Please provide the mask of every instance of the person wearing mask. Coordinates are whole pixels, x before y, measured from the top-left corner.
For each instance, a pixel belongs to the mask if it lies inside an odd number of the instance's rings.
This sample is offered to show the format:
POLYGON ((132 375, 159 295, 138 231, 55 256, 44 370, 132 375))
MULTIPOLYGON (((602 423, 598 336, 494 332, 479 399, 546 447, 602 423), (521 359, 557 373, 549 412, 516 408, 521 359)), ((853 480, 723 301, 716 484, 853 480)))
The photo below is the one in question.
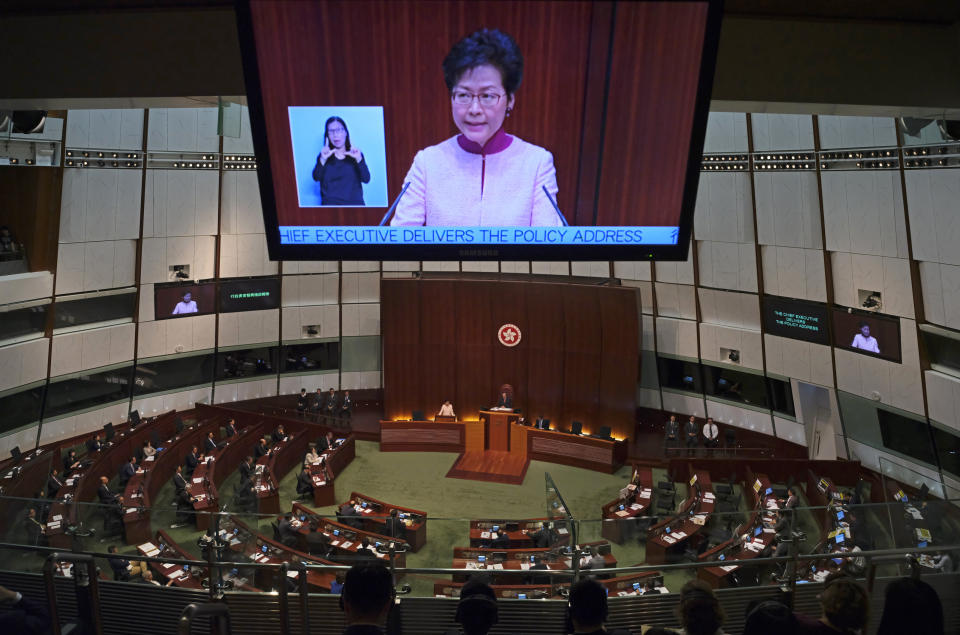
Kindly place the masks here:
POLYGON ((312 477, 307 466, 305 464, 298 475, 296 489, 297 493, 303 496, 312 495, 314 487, 312 477))
POLYGON ((288 437, 282 424, 280 424, 274 431, 271 436, 273 443, 279 443, 287 440, 288 437))
POLYGON ((679 424, 676 415, 670 415, 669 419, 665 424, 665 450, 673 449, 677 447, 679 442, 679 424))
POLYGON ((119 471, 119 479, 118 483, 121 488, 125 488, 130 479, 135 475, 137 468, 136 457, 131 457, 128 461, 122 465, 119 471))
POLYGON ((224 429, 224 435, 226 439, 231 439, 235 436, 237 432, 236 427, 235 420, 231 418, 227 423, 224 429))
POLYGON ((334 434, 332 430, 328 430, 324 436, 320 439, 319 444, 319 450, 322 452, 334 449, 335 439, 334 434))
POLYGON ((253 456, 246 456, 238 468, 241 480, 252 480, 255 469, 253 466, 253 456))
POLYGON ((175 488, 175 492, 178 496, 183 490, 185 490, 188 484, 182 472, 182 465, 177 465, 175 474, 173 478, 173 483, 175 488))
POLYGON ((299 418, 304 418, 308 405, 308 396, 305 388, 302 388, 298 396, 297 395, 296 407, 297 413, 299 418))
POLYGON ((343 399, 340 405, 339 416, 340 418, 350 420, 352 415, 353 402, 349 390, 345 390, 344 393, 343 399))
POLYGON ((79 469, 81 462, 77 455, 75 450, 70 450, 67 455, 63 459, 63 474, 66 478, 73 470, 79 469))
POLYGON ((103 446, 103 444, 99 433, 96 433, 93 438, 87 441, 87 445, 88 455, 101 450, 103 446))
POLYGON ((148 458, 156 455, 157 450, 154 448, 149 440, 145 440, 143 444, 141 452, 143 456, 144 460, 148 458))
POLYGON ((198 446, 193 446, 190 452, 185 456, 184 463, 184 470, 187 477, 191 478, 202 457, 200 456, 198 446))
POLYGON ((692 414, 684 426, 684 438, 688 456, 695 456, 698 442, 698 428, 695 417, 692 414))
POLYGON ((51 471, 47 483, 47 493, 48 497, 52 498, 56 497, 57 493, 64 483, 62 478, 59 476, 59 472, 55 466, 51 471))
POLYGON ((702 430, 704 438, 704 447, 712 449, 719 447, 719 429, 711 417, 708 416, 702 430))
POLYGON ((213 431, 210 431, 204 441, 204 452, 208 454, 218 449, 218 445, 213 431))
POLYGON ((629 631, 619 629, 607 630, 604 626, 608 614, 607 591, 599 582, 590 578, 584 578, 574 584, 570 589, 568 604, 568 632, 578 635, 629 635, 629 631))
POLYGON ((270 452, 270 449, 265 438, 260 438, 259 443, 255 446, 253 454, 254 460, 258 460, 264 456, 268 456, 270 452))
POLYGON ((97 494, 101 505, 108 505, 112 503, 116 500, 117 496, 114 492, 111 491, 108 485, 109 479, 105 476, 100 476, 100 486, 98 487, 97 494))

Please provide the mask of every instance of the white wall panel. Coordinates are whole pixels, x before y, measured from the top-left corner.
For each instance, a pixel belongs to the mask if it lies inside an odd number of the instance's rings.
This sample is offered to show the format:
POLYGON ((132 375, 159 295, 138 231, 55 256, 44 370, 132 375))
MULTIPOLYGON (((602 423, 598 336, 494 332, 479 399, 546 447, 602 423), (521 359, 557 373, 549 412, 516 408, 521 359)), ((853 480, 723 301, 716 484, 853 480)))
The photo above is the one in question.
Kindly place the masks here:
POLYGON ((623 280, 648 281, 652 280, 651 271, 651 262, 614 261, 614 276, 623 280))
POLYGON ((287 340, 298 340, 304 337, 302 328, 312 324, 317 327, 318 333, 317 338, 325 338, 338 337, 340 333, 340 307, 336 305, 328 306, 291 307, 283 309, 281 314, 282 324, 282 339, 287 340))
POLYGON ((76 415, 70 415, 59 418, 45 420, 41 428, 41 444, 51 443, 76 436, 89 434, 101 428, 108 423, 120 424, 127 420, 127 401, 110 406, 76 415))
POLYGON ((300 306, 334 304, 338 303, 339 281, 339 274, 318 274, 314 275, 307 275, 285 276, 282 281, 282 306, 300 306))
POLYGON ((662 317, 657 317, 656 327, 657 351, 665 354, 694 358, 698 358, 697 333, 697 322, 690 320, 684 320, 662 317))
POLYGON ((422 263, 422 270, 425 271, 452 272, 460 272, 460 261, 440 261, 430 262, 426 261, 422 263))
POLYGON ((656 274, 656 280, 660 282, 667 282, 681 284, 694 284, 693 261, 693 250, 692 245, 688 248, 687 260, 683 261, 663 261, 655 263, 654 270, 656 274))
POLYGON ((693 415, 699 417, 705 416, 706 410, 703 398, 688 395, 664 391, 662 393, 662 409, 668 412, 686 415, 693 415))
POLYGON ((905 176, 912 243, 913 257, 918 260, 960 265, 960 251, 956 247, 960 242, 960 214, 956 214, 960 193, 960 171, 953 169, 931 169, 929 170, 906 170, 905 176))
POLYGON ((705 241, 698 241, 698 249, 700 282, 701 286, 744 291, 757 292, 757 271, 755 246, 752 244, 705 241))
POLYGON ((728 363, 727 357, 721 354, 720 349, 725 348, 740 351, 740 364, 731 364, 733 368, 740 367, 763 370, 763 354, 760 331, 740 329, 711 324, 700 323, 700 347, 701 359, 708 361, 728 363))
POLYGON ((738 152, 748 152, 748 139, 745 113, 709 112, 708 121, 704 144, 704 153, 738 152))
POLYGON ((222 180, 221 223, 221 234, 261 234, 265 232, 256 171, 242 171, 232 170, 223 172, 222 180))
POLYGON ((284 274, 332 273, 339 272, 339 261, 284 261, 283 266, 284 274))
POLYGON ((816 173, 811 172, 754 173, 758 240, 760 244, 822 249, 819 201, 816 173))
POLYGON ((830 252, 834 282, 834 303, 845 306, 856 307, 860 306, 858 290, 880 291, 882 295, 882 313, 914 318, 913 297, 909 266, 909 260, 838 252, 830 252))
POLYGON ((689 285, 679 285, 664 283, 656 283, 656 287, 658 315, 668 317, 674 317, 692 320, 697 318, 695 288, 689 285))
POLYGON ((578 276, 605 278, 610 277, 610 272, 609 263, 604 260, 599 262, 571 262, 571 275, 578 276))
POLYGON ((374 389, 382 387, 382 373, 379 371, 362 371, 360 372, 345 372, 341 374, 340 382, 341 390, 374 389))
POLYGON ((746 173, 716 173, 706 172, 700 174, 694 221, 695 238, 699 240, 709 240, 727 242, 743 242, 754 243, 754 231, 752 209, 752 195, 750 185, 750 175, 746 173))
MULTIPOLYGON (((537 274, 542 274, 564 276, 569 275, 570 265, 568 261, 552 261, 548 262, 542 261, 533 261, 531 265, 530 273, 537 274)), ((423 262, 424 271, 428 271, 427 266, 432 263, 423 262)))
POLYGON ((760 330, 760 312, 758 296, 750 293, 741 293, 712 289, 698 288, 702 322, 742 328, 753 330, 760 330))
POLYGON ((767 372, 825 386, 833 386, 833 363, 829 346, 764 334, 767 372))
POLYGON ((367 261, 345 260, 341 262, 341 272, 380 272, 380 265, 379 261, 367 261))
POLYGON ((73 242, 114 240, 125 238, 134 239, 139 237, 141 190, 141 173, 136 170, 104 169, 65 169, 64 174, 64 184, 61 197, 60 232, 58 240, 62 243, 73 242))
POLYGON ((249 116, 249 110, 247 106, 241 106, 240 125, 240 137, 223 136, 223 154, 254 154, 253 144, 249 116))
POLYGON ((774 416, 773 418, 776 434, 778 438, 806 447, 807 445, 805 429, 803 424, 787 419, 774 416))
POLYGON ((822 251, 814 249, 805 249, 771 246, 761 246, 761 255, 763 270, 764 292, 770 294, 822 302, 826 302, 826 291, 825 270, 822 251))
POLYGON ((755 151, 801 150, 814 150, 812 116, 806 115, 753 113, 751 119, 753 134, 753 145, 755 151))
POLYGON ((342 308, 342 333, 343 337, 352 336, 380 335, 380 304, 356 304, 348 305, 344 304, 342 308))
POLYGON ((37 432, 38 426, 33 426, 28 428, 12 433, 0 437, 0 455, 9 456, 12 448, 19 447, 22 452, 26 452, 35 448, 36 444, 37 432))
POLYGON ((904 258, 908 256, 902 192, 899 171, 824 171, 821 176, 826 240, 828 250, 873 255, 904 258))
POLYGON ((706 399, 707 412, 716 422, 769 435, 774 435, 773 421, 771 414, 747 409, 706 399))
POLYGON ((53 275, 48 271, 38 272, 20 273, 0 276, 0 304, 14 303, 50 297, 53 295, 53 275))
POLYGON ((49 341, 47 337, 26 342, 0 347, 0 391, 3 391, 44 379, 47 375, 47 362, 49 341))
POLYGON ((221 236, 220 257, 220 274, 221 278, 272 275, 276 274, 278 270, 277 261, 270 261, 265 234, 251 234, 229 235, 225 234, 221 236))
POLYGON ((889 117, 836 116, 828 115, 820 115, 818 119, 821 147, 825 149, 840 148, 888 147, 897 145, 894 119, 889 117))
POLYGON ((257 380, 224 384, 218 383, 215 388, 214 395, 214 404, 221 404, 254 399, 258 399, 275 396, 277 392, 277 379, 273 377, 269 379, 257 380))
POLYGON ((951 265, 925 262, 919 262, 919 268, 925 315, 928 321, 955 329, 960 329, 960 267, 951 265))
POLYGON ((214 170, 171 170, 151 169, 147 171, 145 184, 143 233, 145 237, 213 235, 217 232, 218 196, 218 173, 214 170))
POLYGON ((359 303, 379 302, 380 294, 379 284, 380 280, 379 273, 342 273, 341 278, 342 301, 344 304, 359 303))
POLYGON ((140 109, 99 109, 95 110, 68 110, 66 126, 66 146, 72 148, 108 149, 113 150, 141 150, 143 141, 143 127, 144 111, 140 109))
MULTIPOLYGON (((381 263, 383 272, 409 272, 420 271, 420 261, 384 261, 381 263)), ((528 262, 526 267, 529 268, 528 262)))
POLYGON ((155 108, 149 110, 148 139, 148 150, 155 151, 209 152, 217 152, 219 148, 219 138, 217 134, 217 125, 218 113, 217 108, 155 108))
POLYGON ((498 273, 500 263, 496 261, 463 261, 461 264, 462 271, 470 272, 498 273))
POLYGON ((56 294, 62 294, 101 290, 132 285, 134 280, 136 245, 136 241, 130 240, 61 244, 58 251, 58 273, 56 283, 56 294))
POLYGON ((169 266, 183 264, 190 265, 190 274, 191 280, 213 278, 214 268, 215 236, 189 236, 187 237, 147 238, 143 239, 142 257, 141 282, 146 283, 170 282, 169 266))
POLYGON ((219 314, 218 343, 221 347, 263 343, 274 346, 279 340, 279 309, 219 314))
POLYGON ((176 319, 139 323, 138 343, 138 358, 146 358, 214 348, 215 321, 216 314, 177 318, 176 319))
POLYGON ((641 407, 660 410, 663 405, 661 399, 660 391, 651 389, 639 388, 638 390, 637 405, 641 407))
POLYGON ((325 393, 331 387, 339 387, 339 374, 336 370, 332 372, 307 375, 287 376, 281 376, 280 381, 280 394, 298 394, 303 387, 310 393, 314 393, 317 387, 321 387, 325 393))
POLYGON ((150 396, 134 400, 132 409, 139 410, 142 415, 152 416, 175 410, 179 411, 194 408, 196 403, 211 403, 211 387, 207 387, 173 393, 150 396))
POLYGON ((622 286, 636 288, 640 294, 641 312, 645 314, 653 314, 654 310, 654 302, 653 283, 645 281, 626 280, 622 280, 622 286))

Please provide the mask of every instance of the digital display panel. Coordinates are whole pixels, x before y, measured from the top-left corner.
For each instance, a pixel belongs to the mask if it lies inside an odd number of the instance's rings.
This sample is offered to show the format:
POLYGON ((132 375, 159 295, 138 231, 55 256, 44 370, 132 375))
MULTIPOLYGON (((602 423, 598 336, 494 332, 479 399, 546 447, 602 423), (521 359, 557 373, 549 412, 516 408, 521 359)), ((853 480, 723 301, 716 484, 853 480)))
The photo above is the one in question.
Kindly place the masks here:
POLYGON ((828 326, 828 310, 826 306, 813 302, 770 296, 763 296, 763 325, 765 332, 774 335, 793 339, 797 339, 825 345, 830 344, 828 326))
POLYGON ((207 314, 216 312, 216 295, 214 282, 187 284, 154 285, 154 307, 156 320, 184 317, 207 314))
POLYGON ((896 362, 901 362, 900 326, 898 318, 881 316, 875 313, 842 308, 833 308, 832 315, 833 346, 839 348, 896 362))
POLYGON ((684 259, 688 248, 719 32, 720 1, 594 3, 590 1, 434 2, 425 0, 284 2, 240 0, 237 15, 267 238, 271 259, 631 259, 684 259), (357 33, 376 34, 357 45, 357 33))
POLYGON ((221 313, 273 309, 280 307, 280 283, 278 278, 256 278, 258 279, 234 280, 222 280, 219 285, 220 309, 221 313))

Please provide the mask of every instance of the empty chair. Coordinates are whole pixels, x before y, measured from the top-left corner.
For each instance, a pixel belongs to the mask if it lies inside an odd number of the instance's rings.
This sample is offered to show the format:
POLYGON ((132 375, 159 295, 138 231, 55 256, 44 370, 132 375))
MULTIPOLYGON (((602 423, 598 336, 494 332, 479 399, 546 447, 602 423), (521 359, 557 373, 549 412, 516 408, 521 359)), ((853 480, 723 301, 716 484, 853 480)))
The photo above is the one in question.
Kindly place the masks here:
POLYGON ((571 427, 571 434, 578 435, 582 434, 582 428, 583 424, 579 421, 573 421, 571 427))
POLYGON ((606 439, 611 437, 611 427, 607 426, 601 426, 597 435, 597 436, 601 438, 605 438, 606 439))
POLYGON ((727 449, 733 449, 736 445, 736 433, 734 429, 728 427, 725 431, 724 435, 725 437, 725 445, 727 449))
POLYGON ((161 446, 161 442, 159 432, 155 428, 151 430, 150 438, 152 447, 155 449, 159 448, 161 446))
POLYGON ((675 492, 676 490, 674 483, 671 481, 660 481, 657 485, 657 490, 664 492, 675 492))
POLYGON ((422 421, 426 420, 425 418, 425 414, 423 410, 414 410, 412 413, 412 420, 417 421, 422 421))

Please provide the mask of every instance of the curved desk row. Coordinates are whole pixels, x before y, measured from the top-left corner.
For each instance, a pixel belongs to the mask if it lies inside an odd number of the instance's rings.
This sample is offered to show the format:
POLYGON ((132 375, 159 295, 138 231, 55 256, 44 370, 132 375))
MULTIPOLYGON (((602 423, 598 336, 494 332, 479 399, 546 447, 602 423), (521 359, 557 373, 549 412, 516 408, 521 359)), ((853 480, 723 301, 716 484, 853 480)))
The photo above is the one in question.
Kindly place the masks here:
POLYGON ((556 541, 553 546, 568 544, 570 539, 569 531, 558 521, 552 521, 548 518, 535 518, 537 519, 514 520, 470 520, 470 547, 481 547, 505 535, 508 542, 507 549, 535 548, 533 534, 539 530, 546 522, 554 522, 554 528, 556 532, 556 541))
MULTIPOLYGON (((398 550, 396 554, 396 566, 404 568, 406 561, 405 551, 409 544, 405 541, 354 527, 326 518, 321 517, 299 503, 293 503, 293 513, 297 521, 298 543, 301 547, 306 548, 306 538, 310 531, 310 523, 315 520, 318 526, 318 531, 326 536, 335 552, 348 563, 355 561, 363 537, 368 539, 370 546, 395 544, 398 550)), ((389 555, 385 553, 379 553, 375 556, 385 562, 389 560, 389 555)))
POLYGON ((357 492, 351 492, 350 499, 361 505, 366 502, 368 507, 359 513, 365 529, 381 534, 387 534, 387 520, 394 509, 398 511, 398 516, 403 521, 406 532, 405 539, 413 552, 417 552, 424 546, 426 539, 427 513, 423 511, 402 507, 381 501, 357 492))
POLYGON ((601 535, 608 540, 620 544, 624 542, 627 536, 634 534, 638 523, 637 519, 648 514, 652 500, 653 477, 651 467, 639 467, 634 465, 631 480, 622 490, 618 498, 603 505, 601 509, 602 522, 601 535))
POLYGON ((662 564, 667 562, 667 552, 682 551, 691 538, 700 532, 708 520, 716 505, 709 473, 700 469, 693 475, 697 480, 690 484, 688 496, 681 505, 677 514, 651 527, 646 544, 646 564, 662 564))

